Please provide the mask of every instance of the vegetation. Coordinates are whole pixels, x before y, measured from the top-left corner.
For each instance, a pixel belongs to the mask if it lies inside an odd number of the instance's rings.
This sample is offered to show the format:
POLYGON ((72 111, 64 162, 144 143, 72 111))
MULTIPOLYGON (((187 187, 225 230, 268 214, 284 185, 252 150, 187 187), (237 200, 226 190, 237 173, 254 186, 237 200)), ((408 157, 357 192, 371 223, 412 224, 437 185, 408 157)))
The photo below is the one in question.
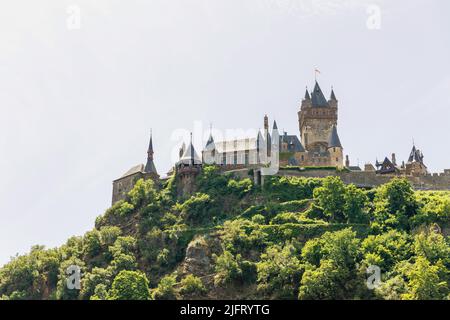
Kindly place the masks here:
POLYGON ((0 269, 0 298, 12 300, 27 299, 81 299, 85 300, 124 299, 140 300, 157 299, 255 299, 450 299, 450 192, 415 192, 406 180, 396 179, 373 190, 363 190, 351 185, 345 185, 338 177, 315 179, 296 177, 267 177, 263 188, 255 187, 251 179, 220 174, 217 168, 210 166, 203 169, 196 182, 196 193, 178 197, 176 177, 157 187, 152 181, 139 180, 124 200, 117 202, 96 220, 95 228, 81 237, 71 237, 62 247, 50 249, 35 245, 28 254, 15 257, 0 269), (68 286, 68 279, 78 275, 73 270, 80 271, 80 286, 68 286), (375 286, 368 285, 374 268, 381 271, 375 286))

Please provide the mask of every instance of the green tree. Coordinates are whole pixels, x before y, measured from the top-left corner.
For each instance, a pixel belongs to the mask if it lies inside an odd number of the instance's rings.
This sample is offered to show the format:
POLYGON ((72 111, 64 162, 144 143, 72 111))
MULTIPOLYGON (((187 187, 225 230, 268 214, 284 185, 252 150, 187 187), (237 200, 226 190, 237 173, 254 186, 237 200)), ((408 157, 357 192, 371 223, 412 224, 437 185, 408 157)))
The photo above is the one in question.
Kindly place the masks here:
POLYGON ((191 274, 190 274, 181 280, 181 284, 180 293, 184 295, 202 295, 207 291, 201 279, 191 274))
POLYGON ((265 253, 261 255, 261 260, 257 263, 258 285, 258 290, 265 294, 271 294, 275 297, 280 299, 287 298, 291 299, 297 297, 299 283, 303 270, 303 266, 299 259, 299 254, 295 246, 289 243, 282 247, 276 244, 267 248, 265 253))
POLYGON ((319 187, 314 190, 314 199, 323 210, 324 214, 328 217, 329 221, 338 222, 345 222, 345 206, 346 202, 345 195, 345 185, 339 177, 328 177, 323 179, 322 187, 319 187))
POLYGON ((139 271, 129 271, 123 270, 116 276, 112 284, 112 286, 108 294, 108 300, 149 300, 150 298, 149 282, 145 274, 139 271))
POLYGON ((376 232, 383 232, 392 229, 398 228, 404 230, 410 230, 410 218, 416 214, 418 206, 415 197, 414 191, 410 183, 405 179, 395 178, 388 183, 379 187, 376 193, 374 203, 375 209, 373 215, 372 229, 376 232))
POLYGON ((153 299, 158 300, 176 300, 176 290, 175 292, 176 276, 174 275, 165 275, 160 281, 157 287, 153 292, 152 295, 153 299))
POLYGON ((364 191, 360 189, 353 185, 348 185, 345 189, 345 193, 344 197, 345 201, 344 208, 344 214, 346 219, 348 223, 368 223, 368 216, 366 211, 366 207, 368 199, 364 191))
POLYGON ((426 258, 419 256, 411 267, 404 272, 409 279, 408 286, 408 293, 402 294, 402 299, 411 300, 411 299, 418 300, 430 300, 445 299, 449 292, 447 284, 440 276, 443 270, 441 265, 432 265, 426 258))
POLYGON ((376 265, 380 267, 383 273, 390 271, 395 265, 397 263, 404 260, 408 260, 413 254, 411 237, 407 233, 395 230, 391 230, 387 232, 379 235, 371 235, 363 240, 361 247, 364 257, 365 265, 376 265))

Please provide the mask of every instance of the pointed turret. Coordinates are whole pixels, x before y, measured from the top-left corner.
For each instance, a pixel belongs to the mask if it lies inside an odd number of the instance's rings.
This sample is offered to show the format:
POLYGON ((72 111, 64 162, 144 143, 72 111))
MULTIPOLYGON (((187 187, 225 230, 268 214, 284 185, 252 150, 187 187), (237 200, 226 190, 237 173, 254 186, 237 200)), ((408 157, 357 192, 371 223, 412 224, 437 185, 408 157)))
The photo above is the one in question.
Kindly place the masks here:
POLYGON ((337 100, 336 96, 334 92, 334 90, 332 87, 330 98, 331 101, 333 101, 337 102, 337 100))
POLYGON ((328 141, 328 148, 342 148, 342 146, 338 135, 337 128, 334 124, 333 127, 332 127, 328 141))
POLYGON ((203 163, 195 150, 195 149, 193 145, 192 138, 192 132, 191 135, 190 142, 189 144, 181 158, 178 164, 191 165, 200 165, 203 163))
POLYGON ((267 132, 269 129, 269 122, 268 117, 266 114, 264 117, 264 130, 267 132))
POLYGON ((305 95, 304 99, 309 101, 310 99, 311 101, 311 98, 307 88, 306 89, 305 95))
POLYGON ((275 120, 274 121, 273 126, 273 130, 278 130, 277 124, 275 120))
POLYGON ((157 174, 157 171, 153 161, 153 155, 154 155, 152 138, 152 134, 151 132, 150 137, 149 146, 147 152, 147 162, 144 170, 146 174, 147 173, 152 173, 157 174))
POLYGON ((312 99, 311 97, 313 107, 329 107, 329 105, 317 81, 316 80, 314 89, 312 93, 312 99))

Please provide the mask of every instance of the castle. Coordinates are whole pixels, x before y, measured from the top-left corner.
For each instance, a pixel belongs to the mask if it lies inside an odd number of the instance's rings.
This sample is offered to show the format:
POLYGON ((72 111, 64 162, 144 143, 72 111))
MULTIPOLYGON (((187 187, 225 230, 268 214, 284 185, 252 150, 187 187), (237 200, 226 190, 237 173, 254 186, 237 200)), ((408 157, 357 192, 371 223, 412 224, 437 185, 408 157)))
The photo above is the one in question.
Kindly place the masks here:
MULTIPOLYGON (((253 169, 255 182, 261 183, 261 168, 278 160, 279 168, 278 175, 299 175, 313 177, 320 177, 332 175, 340 176, 347 183, 353 183, 361 187, 373 187, 387 182, 395 176, 404 176, 418 189, 450 189, 450 169, 441 174, 430 174, 424 162, 424 155, 414 144, 407 162, 397 163, 395 154, 381 162, 376 159, 375 166, 369 163, 365 164, 364 170, 357 166, 351 166, 348 155, 344 158, 343 147, 338 134, 338 102, 333 88, 331 89, 330 98, 326 99, 317 80, 312 91, 306 91, 298 112, 298 119, 300 139, 295 135, 290 135, 286 132, 279 134, 277 123, 274 121, 270 132, 268 116, 264 115, 264 130, 259 130, 255 137, 216 142, 211 132, 200 157, 196 151, 191 140, 187 148, 184 142, 180 149, 178 161, 168 175, 177 175, 179 194, 190 194, 195 191, 194 178, 201 172, 203 164, 216 165, 224 172, 230 171, 239 172, 244 175, 248 174, 248 169, 253 169), (301 172, 305 167, 310 170, 301 172), (278 152, 274 152, 273 148, 278 148, 278 152)), ((154 164, 154 156, 152 136, 150 136, 146 165, 142 164, 133 167, 119 178, 113 181, 113 203, 125 198, 138 179, 151 179, 159 183, 160 177, 154 164)))

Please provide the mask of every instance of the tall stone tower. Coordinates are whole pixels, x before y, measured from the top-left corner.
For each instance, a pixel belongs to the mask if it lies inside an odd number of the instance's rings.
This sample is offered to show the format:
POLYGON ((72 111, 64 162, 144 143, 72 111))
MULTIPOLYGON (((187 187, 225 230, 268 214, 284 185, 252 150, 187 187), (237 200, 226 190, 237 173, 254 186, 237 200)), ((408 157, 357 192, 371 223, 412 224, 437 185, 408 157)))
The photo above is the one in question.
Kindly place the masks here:
POLYGON ((337 126, 338 114, 338 102, 332 89, 330 99, 327 101, 317 81, 311 94, 306 90, 305 96, 301 104, 301 108, 298 114, 300 134, 303 144, 308 151, 321 154, 326 152, 328 148, 328 141, 333 129, 333 126, 337 126))

